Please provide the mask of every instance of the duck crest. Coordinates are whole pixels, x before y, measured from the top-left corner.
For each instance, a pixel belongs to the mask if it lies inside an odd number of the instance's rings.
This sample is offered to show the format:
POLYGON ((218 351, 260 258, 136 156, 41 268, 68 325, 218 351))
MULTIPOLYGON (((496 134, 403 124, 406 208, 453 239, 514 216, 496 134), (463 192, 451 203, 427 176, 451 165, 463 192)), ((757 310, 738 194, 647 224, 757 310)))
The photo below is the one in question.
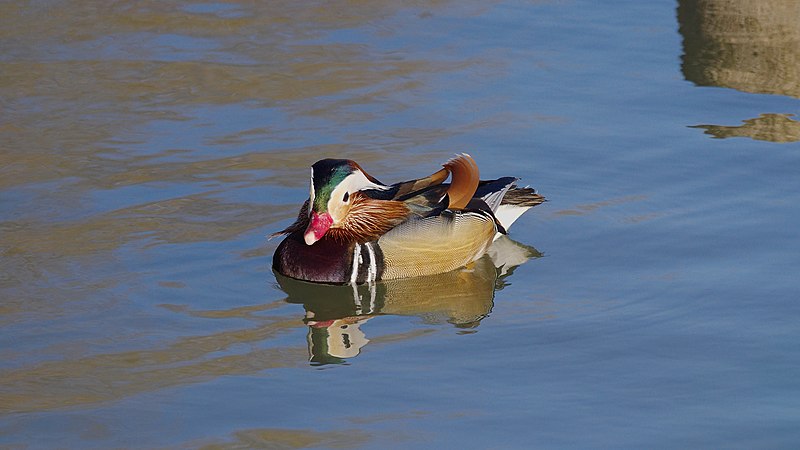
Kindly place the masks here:
POLYGON ((288 277, 315 282, 341 284, 370 282, 447 272, 471 263, 485 254, 495 239, 506 232, 511 223, 531 207, 544 202, 544 198, 530 188, 517 188, 513 177, 481 181, 476 163, 468 154, 461 154, 443 164, 442 169, 427 177, 386 185, 369 175, 354 161, 342 159, 324 159, 313 164, 309 199, 305 201, 294 223, 272 236, 287 235, 276 250, 273 260, 273 270, 288 277), (450 176, 450 184, 443 182, 450 176))

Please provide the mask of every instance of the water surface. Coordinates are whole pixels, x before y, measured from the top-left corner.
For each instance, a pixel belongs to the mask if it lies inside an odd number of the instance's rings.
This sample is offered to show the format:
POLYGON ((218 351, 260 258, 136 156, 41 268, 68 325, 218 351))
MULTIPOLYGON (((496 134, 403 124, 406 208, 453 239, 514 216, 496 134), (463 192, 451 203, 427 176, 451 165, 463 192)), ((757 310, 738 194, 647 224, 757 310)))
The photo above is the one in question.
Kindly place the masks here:
POLYGON ((474 2, 112 2, 62 1, 0 4, 0 445, 25 447, 510 448, 552 447, 791 448, 800 440, 800 307, 798 291, 800 196, 799 43, 798 6, 790 0, 750 1, 474 2), (308 191, 308 165, 323 157, 352 158, 385 183, 427 175, 458 151, 474 156, 485 177, 518 176, 549 198, 510 229, 517 260, 500 263, 487 256, 474 267, 440 276, 353 288, 311 286, 273 275, 270 260, 278 242, 265 237, 291 222, 308 191))

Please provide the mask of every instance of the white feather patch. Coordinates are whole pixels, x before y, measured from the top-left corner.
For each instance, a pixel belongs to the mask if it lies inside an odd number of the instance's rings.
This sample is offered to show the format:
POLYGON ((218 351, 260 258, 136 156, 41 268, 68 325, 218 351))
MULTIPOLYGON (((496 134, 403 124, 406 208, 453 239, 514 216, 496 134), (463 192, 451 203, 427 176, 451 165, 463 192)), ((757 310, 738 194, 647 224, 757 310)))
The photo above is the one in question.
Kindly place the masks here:
POLYGON ((350 279, 350 283, 352 284, 356 283, 358 272, 359 266, 362 261, 361 254, 361 248, 358 244, 354 246, 353 261, 352 265, 353 267, 350 279))
POLYGON ((494 212, 495 216, 507 231, 513 223, 532 206, 521 206, 506 204, 498 206, 498 209, 494 212))
POLYGON ((369 266, 368 271, 367 282, 371 283, 375 281, 377 276, 377 265, 374 251, 371 243, 368 242, 364 244, 369 254, 369 266))

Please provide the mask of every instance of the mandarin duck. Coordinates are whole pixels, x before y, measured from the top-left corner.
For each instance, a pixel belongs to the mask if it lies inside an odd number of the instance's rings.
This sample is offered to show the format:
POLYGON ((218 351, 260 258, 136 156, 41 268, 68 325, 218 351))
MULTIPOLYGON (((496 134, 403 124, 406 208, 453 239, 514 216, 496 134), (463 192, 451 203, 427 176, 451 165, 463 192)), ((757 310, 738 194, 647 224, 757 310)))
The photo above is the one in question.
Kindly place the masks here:
POLYGON ((344 159, 324 159, 312 164, 310 195, 303 205, 295 222, 271 236, 287 235, 276 249, 273 259, 273 270, 288 277, 313 282, 336 284, 359 284, 385 280, 444 273, 470 264, 485 254, 495 239, 506 233, 510 225, 528 209, 546 200, 533 189, 516 187, 517 178, 507 177, 491 180, 480 180, 478 167, 470 155, 461 154, 443 164, 443 168, 428 177, 386 185, 367 173, 355 161, 344 159))

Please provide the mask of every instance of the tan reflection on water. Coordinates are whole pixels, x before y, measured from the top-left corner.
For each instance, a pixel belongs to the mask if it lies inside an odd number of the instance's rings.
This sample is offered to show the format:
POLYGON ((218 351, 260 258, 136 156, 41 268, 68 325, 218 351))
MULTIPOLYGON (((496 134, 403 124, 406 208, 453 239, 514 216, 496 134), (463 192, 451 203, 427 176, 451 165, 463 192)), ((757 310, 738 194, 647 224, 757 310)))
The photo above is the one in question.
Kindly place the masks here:
POLYGON ((621 197, 598 202, 588 204, 576 205, 575 209, 570 209, 558 210, 553 214, 557 216, 580 216, 592 213, 599 209, 645 200, 647 197, 643 195, 628 195, 630 196, 621 197))
POLYGON ((792 0, 679 0, 678 15, 684 48, 682 69, 686 79, 702 86, 715 86, 731 88, 747 92, 785 95, 800 98, 800 2, 792 0))
MULTIPOLYGON (((322 157, 347 155, 378 173, 395 166, 416 167, 424 157, 396 150, 440 140, 459 131, 435 127, 366 129, 356 127, 323 143, 309 142, 307 133, 338 129, 344 122, 375 119, 405 109, 411 96, 398 95, 418 88, 429 75, 460 69, 474 62, 453 57, 447 61, 403 58, 362 44, 328 43, 325 33, 361 27, 376 33, 392 33, 375 25, 409 5, 395 1, 352 2, 340 9, 294 1, 226 1, 223 13, 201 12, 196 2, 66 0, 59 2, 0 2, 0 150, 0 193, 16 202, 0 205, 0 324, 35 340, 33 355, 17 349, 0 348, 0 356, 12 359, 14 369, 0 371, 0 412, 31 412, 117 401, 129 396, 226 375, 247 374, 305 363, 305 345, 224 353, 239 343, 257 346, 303 324, 299 318, 253 319, 259 308, 197 313, 201 319, 223 319, 244 313, 256 326, 204 335, 128 341, 131 336, 146 335, 161 325, 158 315, 144 314, 122 331, 102 323, 105 317, 119 325, 119 315, 146 308, 127 298, 129 289, 114 290, 121 283, 133 284, 142 298, 158 288, 191 287, 191 281, 172 277, 158 285, 139 282, 153 246, 231 241, 254 230, 275 231, 277 222, 294 217, 298 203, 282 198, 248 201, 230 197, 234 188, 276 189, 306 186, 309 164, 322 157), (241 125, 232 119, 224 128, 201 122, 225 117, 213 108, 264 113, 263 123, 241 125), (190 128, 186 136, 177 136, 171 127, 190 128), (144 187, 154 193, 146 199, 136 193, 144 187), (306 121, 324 122, 311 131, 306 121), (48 342, 47 334, 55 329, 58 337, 48 342)), ((275 438, 277 430, 255 430, 236 435, 239 440, 275 438)), ((231 257, 265 257, 271 244, 259 239, 251 251, 231 257)), ((158 310, 166 316, 187 316, 185 304, 158 310)), ((437 8, 440 2, 430 2, 424 8, 437 8)))
POLYGON ((302 354, 306 351, 301 347, 256 349, 244 353, 224 354, 226 350, 237 344, 256 344, 275 337, 284 331, 298 326, 298 320, 266 319, 257 327, 184 338, 160 348, 96 355, 47 363, 12 371, 0 372, 0 413, 30 412, 89 405, 121 399, 133 395, 179 385, 197 382, 224 375, 250 374, 279 367, 294 367, 302 363, 302 354))
MULTIPOLYGON (((226 13, 193 12, 194 1, 96 2, 73 0, 47 4, 6 2, 0 5, 0 35, 4 40, 3 68, 0 78, 3 118, 0 124, 0 190, 23 186, 41 193, 43 203, 24 209, 25 220, 16 219, 18 211, 4 210, 0 225, 2 256, 16 258, 2 276, 1 284, 19 286, 40 276, 29 271, 36 266, 43 272, 71 264, 62 258, 78 254, 89 255, 92 263, 108 264, 108 252, 151 233, 164 242, 188 242, 231 239, 241 233, 292 216, 283 206, 241 204, 191 195, 141 205, 121 194, 117 210, 91 214, 78 220, 59 220, 71 211, 92 208, 90 195, 123 187, 169 183, 174 185, 244 183, 251 186, 299 186, 305 183, 307 166, 319 157, 345 154, 366 164, 388 158, 388 153, 345 143, 302 145, 304 130, 271 125, 204 136, 206 144, 220 146, 214 156, 191 157, 192 148, 169 148, 139 153, 128 148, 149 142, 146 127, 153 121, 183 122, 193 119, 193 109, 211 105, 276 108, 291 116, 319 116, 332 121, 349 120, 353 104, 370 104, 377 96, 388 111, 404 108, 390 93, 409 89, 418 75, 454 69, 465 64, 394 58, 373 52, 364 45, 310 42, 327 31, 366 25, 405 6, 394 2, 372 2, 332 14, 327 7, 302 5, 297 2, 228 2, 226 13), (280 150, 242 152, 234 148, 238 144, 261 141, 286 143, 280 150), (172 34, 198 40, 198 50, 149 41, 172 34)), ((450 133, 434 128, 414 130, 389 130, 384 150, 436 140, 450 133)), ((407 158, 410 166, 415 157, 392 153, 393 160, 407 158)), ((354 136, 364 143, 374 136, 354 136)))
POLYGON ((746 137, 750 139, 782 143, 793 142, 800 141, 800 122, 792 119, 793 114, 762 114, 757 118, 744 120, 743 125, 737 126, 707 125, 697 125, 692 128, 697 128, 704 129, 706 134, 710 135, 716 138, 746 137))
MULTIPOLYGON (((0 14, 0 27, 10 39, 9 53, 22 55, 3 64, 0 89, 4 103, 3 152, 0 157, 0 187, 76 176, 84 179, 88 168, 96 175, 127 173, 127 168, 154 156, 136 157, 118 154, 117 148, 138 138, 127 134, 153 120, 190 120, 186 107, 237 104, 278 108, 292 115, 321 116, 332 121, 346 121, 381 112, 357 113, 346 107, 361 104, 379 104, 388 110, 404 109, 404 104, 392 100, 390 93, 409 89, 416 75, 454 69, 464 64, 390 58, 384 55, 377 56, 361 45, 325 44, 296 44, 300 37, 313 38, 325 30, 353 26, 390 12, 395 4, 375 2, 355 9, 357 14, 339 17, 322 8, 309 8, 293 2, 241 3, 244 18, 230 19, 207 14, 190 14, 184 10, 192 2, 115 2, 96 6, 96 2, 68 1, 46 6, 46 15, 6 3, 7 14, 0 14), (230 55, 242 60, 229 63, 205 60, 171 61, 159 57, 159 47, 135 46, 137 33, 152 37, 167 33, 181 33, 192 38, 212 39, 216 53, 230 55), (133 48, 104 40, 110 33, 133 48), (106 60, 97 56, 102 51, 114 53, 106 60), (346 99, 337 99, 335 95, 348 91, 346 99)), ((299 141, 303 134, 274 135, 275 129, 265 128, 255 133, 260 139, 299 141)), ((222 135, 210 142, 235 144, 222 135)), ((182 50, 176 49, 170 55, 182 56, 182 50)))
MULTIPOLYGON (((237 431, 233 435, 233 439, 228 441, 206 444, 199 447, 204 450, 214 450, 262 448, 289 449, 320 448, 355 448, 363 445, 376 438, 361 430, 354 429, 339 431, 318 431, 311 429, 300 430, 293 429, 260 428, 237 431)), ((186 445, 191 448, 197 447, 196 443, 190 443, 186 445)))
MULTIPOLYGON (((195 311, 183 305, 164 305, 168 311, 206 319, 246 319, 256 322, 258 326, 183 338, 158 348, 103 354, 46 363, 11 371, 0 372, 0 413, 44 411, 113 401, 144 392, 201 381, 221 376, 250 374, 281 367, 296 367, 301 364, 306 350, 302 347, 257 348, 246 352, 226 354, 227 350, 242 344, 257 345, 303 325, 300 320, 261 315, 282 305, 283 301, 214 311, 195 311)), ((505 237, 498 240, 487 255, 469 268, 433 276, 391 281, 358 287, 317 285, 279 277, 281 285, 288 295, 287 301, 305 305, 309 327, 309 350, 312 362, 329 363, 356 356, 370 340, 357 327, 373 317, 386 314, 418 316, 427 322, 447 321, 460 328, 474 328, 491 311, 495 290, 503 285, 516 266, 542 254, 505 237)), ((374 341, 379 343, 411 339, 426 334, 427 330, 414 330, 410 332, 382 336, 374 341)), ((268 429, 249 438, 274 436, 268 429)))
MULTIPOLYGON (((390 281, 356 287, 319 285, 278 277, 288 302, 304 304, 309 330, 307 348, 298 342, 298 347, 257 348, 262 344, 303 325, 300 319, 266 314, 286 303, 282 301, 220 310, 195 310, 184 305, 163 305, 167 311, 199 318, 220 320, 243 319, 255 322, 257 326, 205 335, 186 337, 147 349, 101 354, 42 363, 15 370, 0 371, 0 413, 24 413, 91 405, 124 399, 130 396, 174 386, 200 382, 222 376, 253 374, 281 367, 297 367, 304 364, 306 349, 314 363, 339 363, 358 354, 370 340, 358 327, 375 316, 388 315, 418 316, 428 323, 450 322, 459 328, 472 329, 491 312, 495 289, 502 288, 515 268, 529 259, 541 256, 540 252, 504 237, 495 242, 488 254, 469 267, 440 275, 390 281), (240 344, 246 344, 247 352, 234 352, 232 348, 242 348, 240 344)), ((430 330, 416 329, 411 331, 380 336, 373 342, 384 343, 412 339, 427 334, 430 330)), ((281 431, 272 430, 250 430, 237 435, 237 439, 283 439, 281 431)))

